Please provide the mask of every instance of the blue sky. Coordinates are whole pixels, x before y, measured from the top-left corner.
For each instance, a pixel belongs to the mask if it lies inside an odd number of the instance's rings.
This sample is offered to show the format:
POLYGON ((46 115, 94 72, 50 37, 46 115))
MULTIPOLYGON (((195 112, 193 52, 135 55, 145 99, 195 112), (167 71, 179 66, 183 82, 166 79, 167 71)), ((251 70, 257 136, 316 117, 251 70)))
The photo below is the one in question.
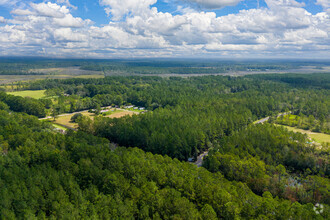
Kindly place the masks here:
POLYGON ((227 57, 294 57, 311 58, 328 56, 330 48, 329 32, 330 28, 330 0, 191 0, 48 0, 0 0, 0 56, 28 56, 111 58, 120 57, 227 57))

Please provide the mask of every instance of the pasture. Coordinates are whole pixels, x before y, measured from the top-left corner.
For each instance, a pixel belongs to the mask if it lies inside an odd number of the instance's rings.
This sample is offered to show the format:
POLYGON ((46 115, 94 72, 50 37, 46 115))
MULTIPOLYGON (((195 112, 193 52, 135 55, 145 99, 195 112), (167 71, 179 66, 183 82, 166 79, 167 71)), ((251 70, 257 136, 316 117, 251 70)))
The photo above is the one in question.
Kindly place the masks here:
POLYGON ((25 97, 29 97, 33 98, 38 99, 45 97, 45 91, 47 90, 25 90, 25 91, 9 92, 7 93, 9 94, 17 96, 25 97))
POLYGON ((318 133, 307 130, 305 130, 293 127, 281 125, 277 125, 280 126, 282 126, 286 128, 290 131, 304 133, 302 134, 306 134, 312 139, 319 143, 321 143, 325 142, 330 143, 330 135, 322 133, 318 133))

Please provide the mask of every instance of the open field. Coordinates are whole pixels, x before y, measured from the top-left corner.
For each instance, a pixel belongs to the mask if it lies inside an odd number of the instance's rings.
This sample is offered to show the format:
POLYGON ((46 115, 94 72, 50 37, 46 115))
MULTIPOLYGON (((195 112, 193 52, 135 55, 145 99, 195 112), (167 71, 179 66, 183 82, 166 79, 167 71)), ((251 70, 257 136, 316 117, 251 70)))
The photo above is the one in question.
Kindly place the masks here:
POLYGON ((326 142, 330 143, 330 135, 321 133, 318 133, 307 130, 300 129, 293 127, 281 125, 276 125, 278 126, 282 126, 286 128, 290 131, 304 133, 302 134, 307 134, 310 138, 314 139, 316 142, 321 143, 326 142))
MULTIPOLYGON (((71 122, 71 117, 76 113, 71 113, 73 114, 67 114, 60 116, 54 121, 52 120, 54 119, 48 119, 53 123, 59 125, 61 125, 75 129, 77 129, 79 124, 71 122)), ((139 113, 135 112, 124 110, 119 109, 110 114, 103 117, 114 118, 119 118, 129 115, 131 116, 139 113)), ((95 115, 94 113, 91 113, 86 110, 86 111, 79 112, 85 116, 89 117, 92 119, 94 119, 95 115)))
POLYGON ((66 131, 68 129, 60 125, 56 124, 53 123, 52 125, 56 128, 66 131))
POLYGON ((34 99, 39 99, 45 97, 45 91, 47 90, 25 90, 25 91, 9 92, 7 93, 9 94, 17 96, 27 97, 36 98, 34 99))
MULTIPOLYGON (((71 122, 71 118, 75 113, 71 114, 67 114, 62 116, 59 116, 54 122, 51 118, 51 120, 54 124, 63 125, 68 127, 75 128, 75 130, 78 126, 78 124, 76 123, 71 122)), ((80 112, 85 116, 87 116, 93 119, 96 116, 92 113, 87 112, 89 111, 83 111, 85 112, 80 112)))
POLYGON ((137 112, 127 111, 121 111, 119 112, 115 112, 110 115, 105 116, 105 117, 112 118, 120 118, 125 116, 128 115, 133 116, 131 115, 138 114, 137 112))

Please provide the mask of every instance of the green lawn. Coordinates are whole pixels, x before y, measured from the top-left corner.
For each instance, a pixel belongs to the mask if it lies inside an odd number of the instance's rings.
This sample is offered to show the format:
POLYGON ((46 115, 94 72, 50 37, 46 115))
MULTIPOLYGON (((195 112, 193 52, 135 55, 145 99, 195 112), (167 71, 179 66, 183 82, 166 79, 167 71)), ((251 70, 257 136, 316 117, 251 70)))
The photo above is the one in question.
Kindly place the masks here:
POLYGON ((34 99, 39 99, 45 97, 45 94, 44 94, 46 90, 25 90, 25 91, 9 92, 7 93, 9 94, 17 96, 27 97, 36 98, 34 99))
POLYGON ((53 123, 52 125, 56 128, 66 131, 68 129, 60 125, 56 124, 53 123))
POLYGON ((305 134, 306 134, 311 138, 315 140, 316 142, 321 143, 326 142, 330 143, 330 135, 322 133, 318 133, 309 131, 310 130, 305 130, 293 127, 281 125, 277 125, 280 126, 282 126, 286 128, 290 131, 299 132, 305 134))

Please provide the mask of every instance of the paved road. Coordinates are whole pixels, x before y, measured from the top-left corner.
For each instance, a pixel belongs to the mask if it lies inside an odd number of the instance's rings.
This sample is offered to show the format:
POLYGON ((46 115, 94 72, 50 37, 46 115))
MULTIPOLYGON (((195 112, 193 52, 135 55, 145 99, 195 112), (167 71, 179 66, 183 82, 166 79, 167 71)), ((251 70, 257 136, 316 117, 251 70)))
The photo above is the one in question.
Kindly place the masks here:
MULTIPOLYGON (((266 117, 266 118, 261 119, 255 122, 255 124, 258 124, 263 123, 269 120, 270 117, 266 117)), ((277 117, 281 117, 280 116, 289 114, 292 112, 287 112, 283 113, 279 113, 277 116, 277 117)))
POLYGON ((264 118, 254 123, 257 124, 263 123, 267 121, 268 121, 270 117, 265 117, 267 118, 264 118))

